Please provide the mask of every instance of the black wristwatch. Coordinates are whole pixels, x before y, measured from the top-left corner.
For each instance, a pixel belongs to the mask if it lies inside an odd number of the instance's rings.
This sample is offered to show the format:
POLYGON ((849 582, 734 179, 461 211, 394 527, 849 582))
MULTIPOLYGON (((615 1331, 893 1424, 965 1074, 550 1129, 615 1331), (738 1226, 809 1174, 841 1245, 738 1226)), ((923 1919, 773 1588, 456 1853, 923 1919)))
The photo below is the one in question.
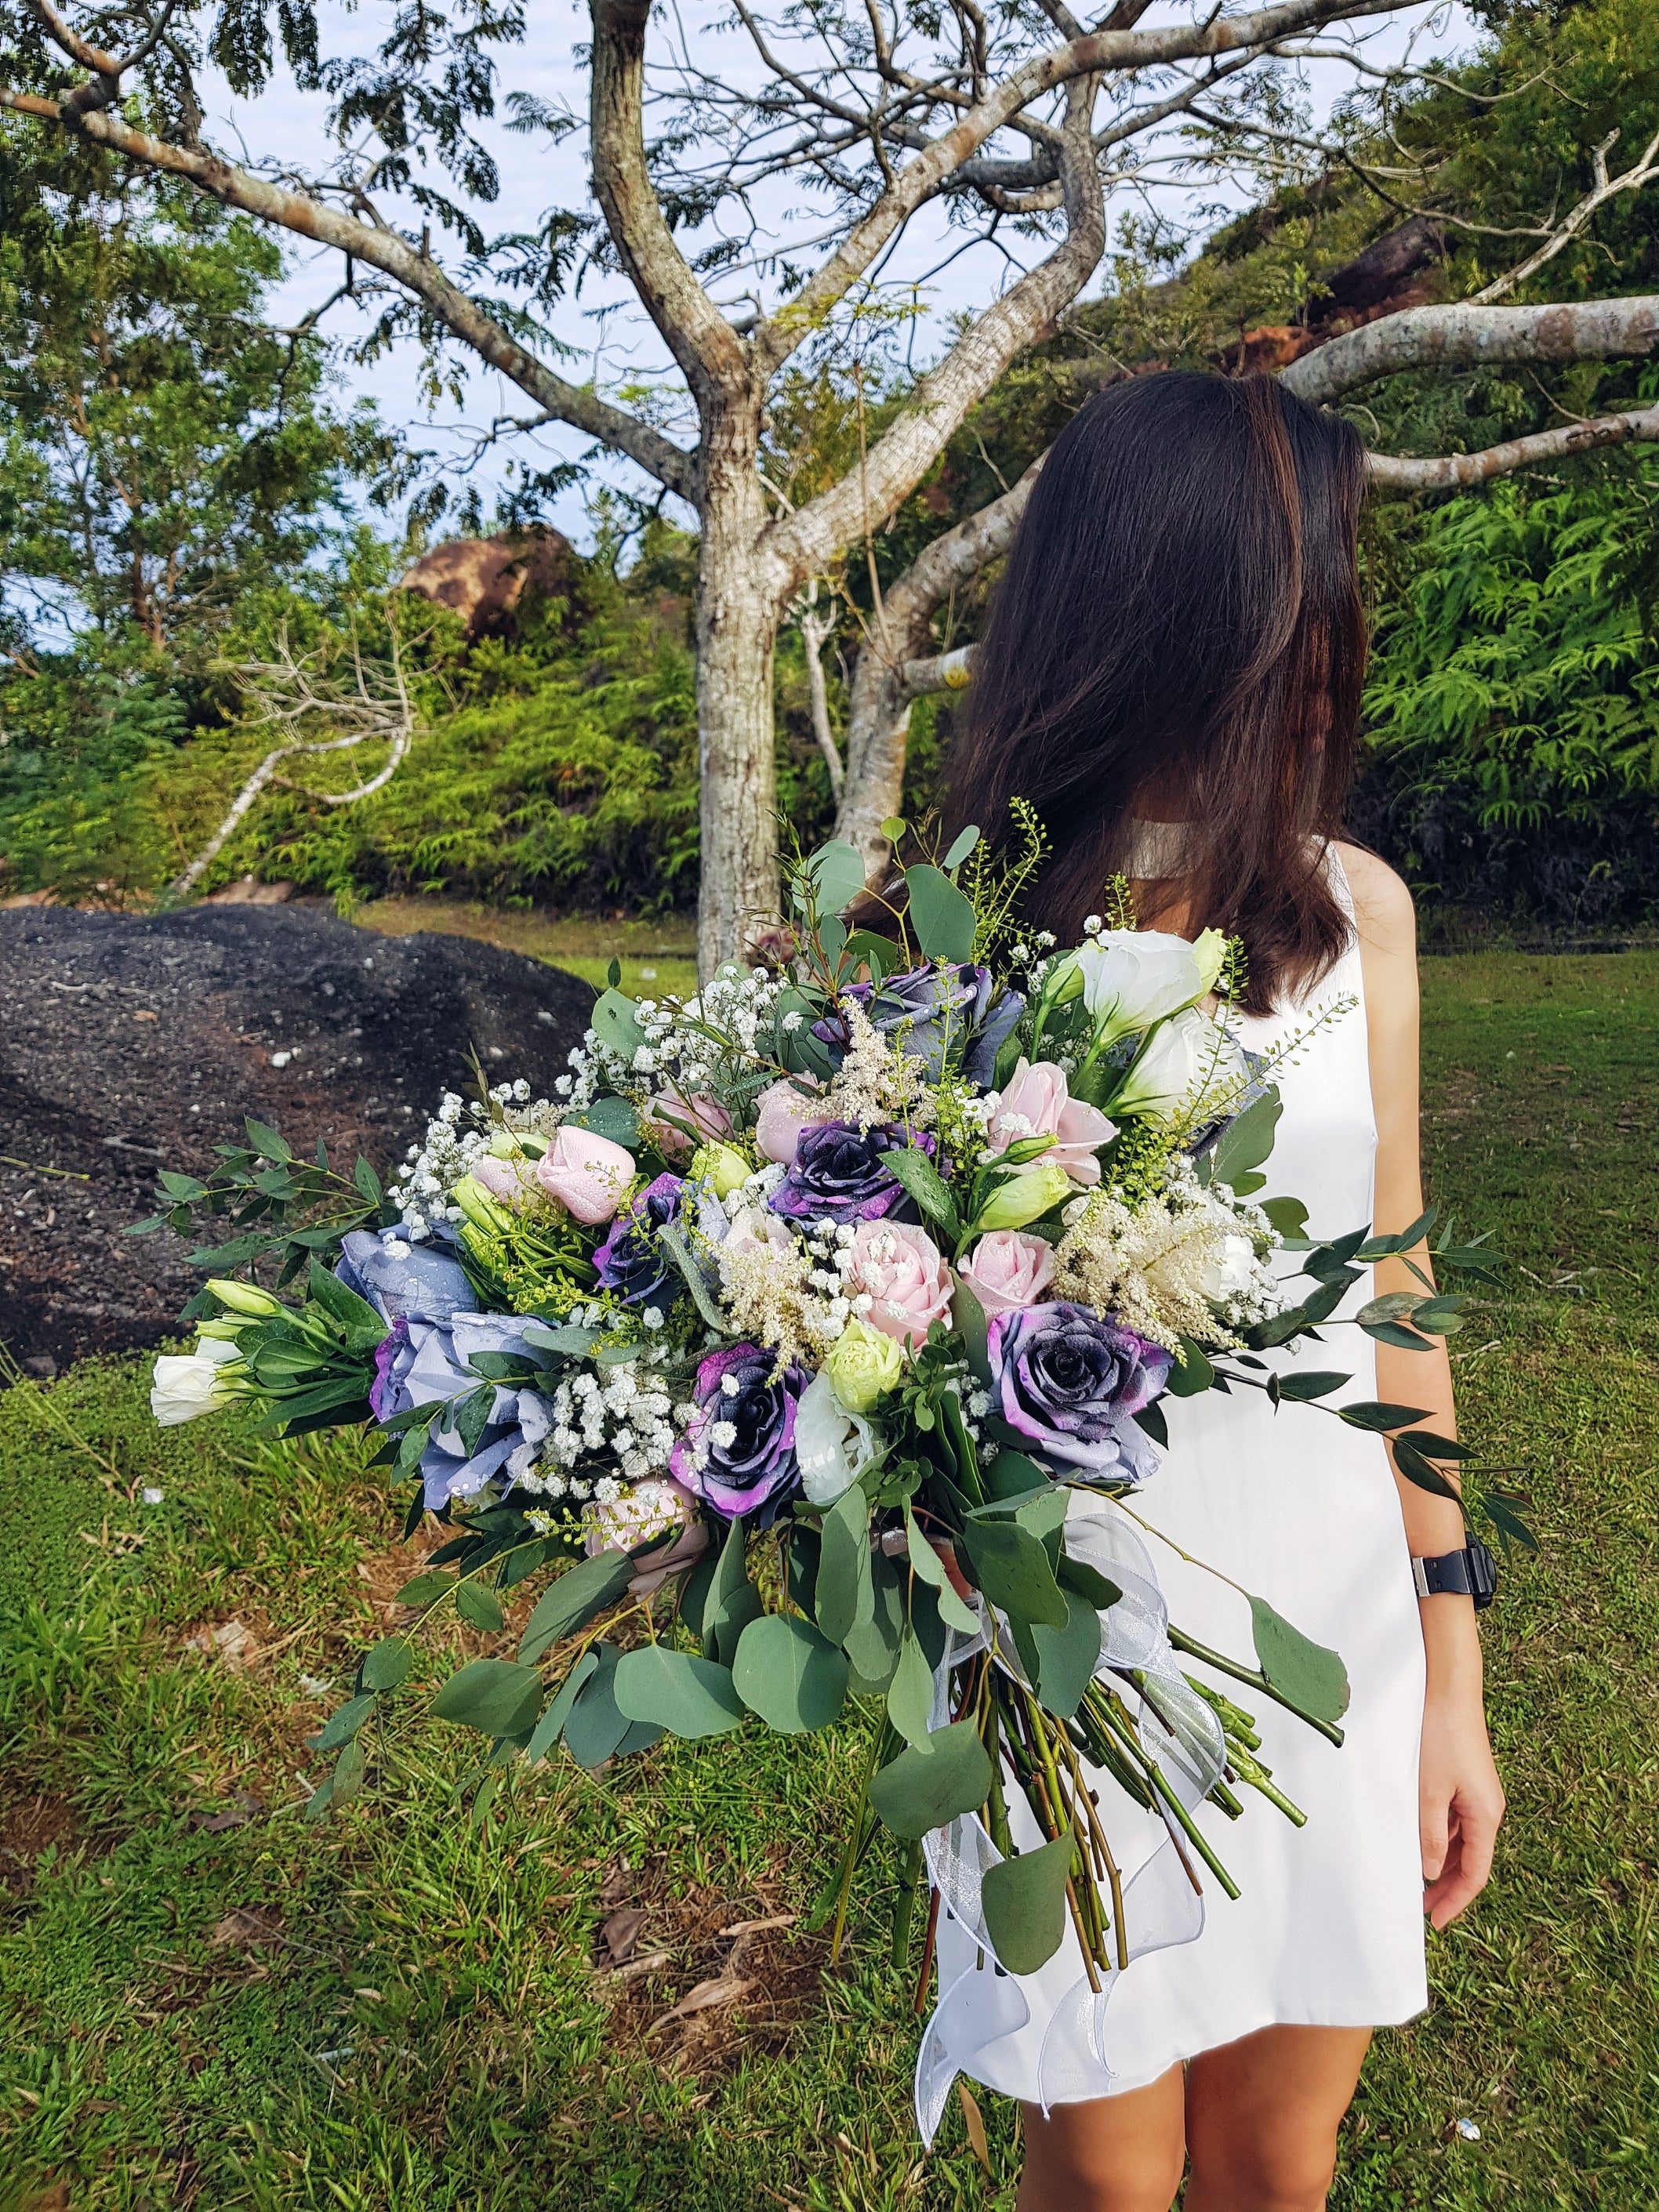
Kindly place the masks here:
POLYGON ((1454 1594, 1469 1596, 1478 1612, 1492 1603, 1497 1586, 1496 1562, 1491 1549, 1472 1535, 1463 1549, 1431 1559, 1413 1557, 1412 1565, 1416 1589, 1420 1598, 1439 1594, 1454 1594))

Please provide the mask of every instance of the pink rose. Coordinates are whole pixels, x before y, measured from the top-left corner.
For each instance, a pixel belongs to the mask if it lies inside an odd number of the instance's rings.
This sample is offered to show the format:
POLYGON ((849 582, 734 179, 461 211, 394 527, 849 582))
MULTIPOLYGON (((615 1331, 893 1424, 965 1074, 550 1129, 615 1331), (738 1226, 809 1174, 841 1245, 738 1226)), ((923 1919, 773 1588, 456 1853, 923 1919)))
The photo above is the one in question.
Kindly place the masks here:
POLYGON ((723 1140, 732 1130, 732 1119, 717 1100, 704 1093, 688 1099, 672 1085, 652 1097, 647 1109, 646 1131, 665 1158, 677 1161, 687 1158, 696 1142, 723 1140))
POLYGON ((536 1167, 536 1179, 546 1194, 564 1206, 574 1218, 590 1225, 611 1220, 636 1171, 634 1158, 625 1148, 595 1133, 562 1126, 536 1167))
POLYGON ((1095 1152, 1116 1134, 1116 1127, 1095 1107, 1069 1097, 1066 1073, 1054 1063, 1030 1063, 1022 1056, 1006 1090, 989 1095, 990 1116, 987 1127, 987 1150, 997 1155, 1018 1141, 1039 1135, 1051 1135, 1056 1141, 1026 1167, 1059 1165, 1079 1184, 1091 1188, 1100 1181, 1100 1164, 1095 1152))
POLYGON ((994 1231, 981 1237, 958 1273, 988 1316, 1036 1304, 1044 1299, 1054 1275, 1053 1248, 1044 1239, 1017 1231, 994 1231))
POLYGON ((820 1103, 805 1094, 798 1085, 814 1081, 810 1076, 793 1079, 779 1080, 760 1094, 757 1102, 756 1143, 762 1156, 769 1161, 787 1166, 793 1164, 800 1135, 805 1128, 819 1126, 834 1116, 820 1103))
POLYGON ((854 1280, 873 1301, 863 1317, 870 1326, 908 1346, 924 1340, 933 1321, 949 1321, 952 1284, 949 1269, 939 1250, 921 1228, 878 1219, 860 1224, 851 1246, 854 1280))
POLYGON ((523 1211, 536 1194, 534 1164, 522 1155, 505 1159, 487 1154, 475 1163, 471 1171, 474 1178, 495 1200, 515 1211, 523 1211))
POLYGON ((664 1540, 636 1559, 628 1594, 637 1600, 652 1595, 671 1574, 692 1563, 708 1547, 708 1527, 698 1516, 697 1500, 689 1490, 673 1479, 652 1477, 639 1482, 632 1492, 607 1504, 595 1504, 584 1508, 585 1549, 590 1557, 611 1548, 629 1551, 658 1534, 664 1540))

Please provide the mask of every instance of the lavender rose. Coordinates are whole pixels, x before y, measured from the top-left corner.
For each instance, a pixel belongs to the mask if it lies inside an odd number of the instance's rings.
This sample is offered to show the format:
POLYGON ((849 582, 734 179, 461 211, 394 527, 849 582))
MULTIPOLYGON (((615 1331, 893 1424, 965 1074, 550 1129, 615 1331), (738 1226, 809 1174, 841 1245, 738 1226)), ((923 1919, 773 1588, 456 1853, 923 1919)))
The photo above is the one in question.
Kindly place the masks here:
POLYGON ((1134 1484, 1142 1481, 1157 1468, 1158 1451, 1132 1418, 1164 1389, 1171 1363, 1170 1352, 1078 1304, 1057 1302, 995 1314, 987 1332, 994 1407, 1041 1459, 1099 1478, 1134 1484))
POLYGON ((618 1212, 608 1236, 593 1255, 599 1285, 619 1292, 623 1304, 642 1306, 655 1303, 671 1304, 673 1293, 670 1289, 672 1263, 658 1241, 656 1231, 678 1216, 686 1188, 684 1177, 665 1172, 625 1203, 618 1212))
POLYGON ((780 1369, 775 1353, 744 1342, 709 1355, 698 1367, 694 1394, 699 1411, 688 1432, 676 1445, 669 1461, 672 1475, 723 1518, 755 1515, 757 1527, 769 1527, 786 1498, 799 1486, 795 1441, 798 1402, 812 1377, 799 1364, 780 1369))
POLYGON ((787 1177, 768 1201, 773 1212, 794 1218, 828 1218, 838 1223, 898 1217, 914 1221, 919 1218, 902 1186, 884 1164, 884 1154, 913 1145, 932 1156, 935 1139, 924 1133, 908 1136, 895 1125, 878 1125, 865 1132, 845 1121, 830 1121, 803 1129, 787 1177))
MULTIPOLYGON (((994 981, 988 969, 968 964, 928 965, 890 977, 880 986, 851 985, 840 995, 860 1004, 877 1032, 893 1035, 906 1054, 927 1061, 929 1080, 937 1082, 944 1073, 947 1057, 957 1057, 963 1078, 982 1089, 992 1083, 998 1050, 1018 1020, 1026 1003, 1021 994, 1008 990, 993 1005, 994 981)), ((851 1042, 845 1016, 834 1012, 814 1024, 812 1033, 838 1059, 851 1042)))

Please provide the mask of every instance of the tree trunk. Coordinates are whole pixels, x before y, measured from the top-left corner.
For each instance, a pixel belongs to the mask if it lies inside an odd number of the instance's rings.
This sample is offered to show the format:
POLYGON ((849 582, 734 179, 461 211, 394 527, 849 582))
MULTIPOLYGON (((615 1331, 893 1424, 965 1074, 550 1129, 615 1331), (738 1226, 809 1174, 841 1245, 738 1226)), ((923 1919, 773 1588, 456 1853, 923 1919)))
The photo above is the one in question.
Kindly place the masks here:
POLYGON ((700 763, 701 882, 698 937, 699 975, 707 980, 725 961, 743 961, 757 938, 777 921, 778 850, 774 742, 773 655, 780 610, 777 580, 757 544, 767 518, 757 467, 759 410, 745 404, 706 420, 696 625, 700 763))
POLYGON ((836 828, 836 836, 855 846, 864 857, 868 880, 878 882, 887 866, 890 848, 881 832, 880 823, 901 812, 912 696, 902 677, 905 660, 927 649, 932 636, 925 616, 919 624, 906 624, 903 636, 893 641, 891 662, 883 653, 878 637, 866 638, 854 668, 849 705, 846 780, 836 828))

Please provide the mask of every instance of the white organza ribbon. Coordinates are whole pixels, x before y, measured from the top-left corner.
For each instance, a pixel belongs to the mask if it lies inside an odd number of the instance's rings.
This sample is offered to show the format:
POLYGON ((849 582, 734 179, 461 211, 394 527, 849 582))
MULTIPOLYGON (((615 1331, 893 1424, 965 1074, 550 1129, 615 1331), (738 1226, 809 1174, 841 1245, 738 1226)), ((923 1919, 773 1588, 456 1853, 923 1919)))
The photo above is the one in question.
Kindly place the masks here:
MULTIPOLYGON (((1147 1550, 1124 1516, 1105 1499, 1073 1491, 1066 1526, 1066 1551, 1109 1579, 1123 1595, 1101 1618, 1103 1640, 1096 1676, 1114 1676, 1114 1687, 1137 1705, 1140 1739, 1184 1808, 1195 1807, 1221 1777, 1227 1759, 1220 1721, 1187 1682, 1168 1637, 1168 1613, 1147 1550)), ((920 2132, 931 2147, 957 2074, 972 2072, 979 2052, 1029 2024, 1032 2010, 1021 1978, 1000 1966, 983 1917, 981 1882, 1002 1857, 977 1815, 965 1815, 924 1838, 924 1856, 941 1908, 959 1923, 984 1956, 943 1991, 923 2038, 917 2061, 915 2100, 920 2132)), ((1104 2053, 1105 2011, 1121 1970, 1096 1969, 1098 1989, 1081 1974, 1055 2006, 1040 2052, 1036 2094, 1042 2108, 1108 2094, 1115 2078, 1104 2053)), ((1188 1876, 1172 1814, 1158 1806, 1168 1835, 1123 1887, 1123 1932, 1127 1960, 1196 1939, 1204 1926, 1204 1903, 1188 1876)), ((984 1633, 963 1638, 951 1631, 935 1679, 932 1726, 949 1724, 952 1671, 987 1644, 984 1633)))

